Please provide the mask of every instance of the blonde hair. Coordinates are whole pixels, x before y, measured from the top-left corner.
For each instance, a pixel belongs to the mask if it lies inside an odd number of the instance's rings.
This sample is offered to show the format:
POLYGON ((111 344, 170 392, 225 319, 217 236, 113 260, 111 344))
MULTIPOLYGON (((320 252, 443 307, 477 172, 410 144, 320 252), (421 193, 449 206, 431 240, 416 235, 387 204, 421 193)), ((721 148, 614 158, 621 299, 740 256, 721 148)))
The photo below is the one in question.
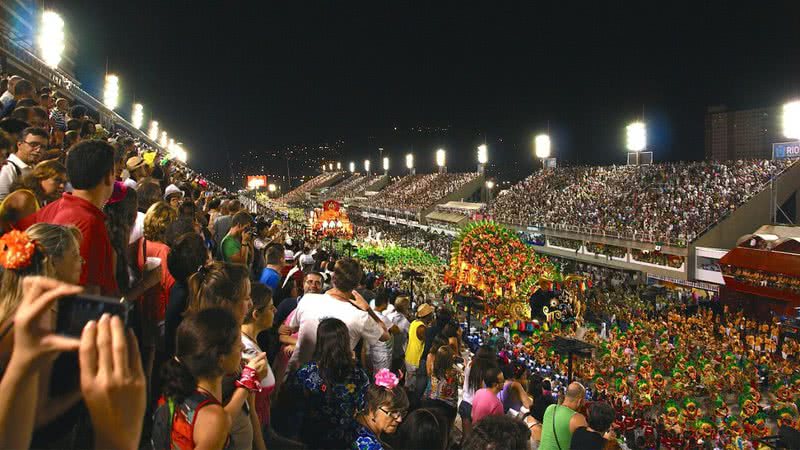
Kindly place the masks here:
POLYGON ((144 221, 144 234, 145 238, 152 241, 165 242, 165 233, 167 226, 176 220, 178 214, 176 210, 168 204, 162 201, 152 204, 148 209, 144 221))
POLYGON ((22 281, 25 277, 37 275, 55 278, 57 265, 64 256, 71 250, 79 247, 82 236, 80 231, 75 227, 42 223, 31 225, 25 232, 35 244, 35 250, 29 266, 23 269, 14 270, 10 269, 1 269, 0 280, 0 324, 13 316, 22 298, 22 281))
POLYGON ((34 193, 38 201, 42 204, 50 200, 44 192, 41 185, 42 181, 60 176, 66 179, 67 172, 65 166, 57 160, 47 160, 36 164, 30 174, 23 177, 19 186, 30 190, 34 193))

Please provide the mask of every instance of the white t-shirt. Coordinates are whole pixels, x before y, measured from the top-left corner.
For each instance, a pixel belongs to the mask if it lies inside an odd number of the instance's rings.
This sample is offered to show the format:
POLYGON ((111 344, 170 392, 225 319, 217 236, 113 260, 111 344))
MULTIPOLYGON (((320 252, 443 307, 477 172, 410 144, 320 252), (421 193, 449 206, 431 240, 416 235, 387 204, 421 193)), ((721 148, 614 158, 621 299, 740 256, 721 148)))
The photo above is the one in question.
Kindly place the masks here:
POLYGON ((145 214, 137 210, 137 214, 135 222, 130 234, 129 243, 132 244, 138 241, 143 235, 143 231, 145 214))
POLYGON ((299 256, 299 260, 300 264, 304 266, 307 265, 314 265, 315 261, 313 256, 309 254, 301 254, 301 256, 299 256))
MULTIPOLYGON (((379 341, 371 345, 367 349, 367 353, 374 373, 383 368, 391 369, 393 343, 393 339, 391 336, 389 340, 383 342, 379 341)), ((376 315, 384 324, 388 329, 392 327, 392 322, 383 314, 377 311, 373 310, 376 315)))
MULTIPOLYGON (((244 348, 242 352, 242 357, 247 358, 252 358, 263 352, 257 343, 253 341, 242 332, 241 338, 244 348)), ((262 388, 267 388, 275 385, 275 376, 268 362, 267 363, 267 375, 260 382, 262 388)))
POLYGON ((349 331, 350 346, 353 350, 360 339, 364 338, 366 345, 372 345, 379 341, 383 333, 382 328, 370 317, 368 313, 360 310, 348 302, 344 302, 326 294, 305 294, 301 302, 299 302, 289 326, 294 329, 300 328, 295 350, 290 361, 291 367, 297 367, 310 361, 315 348, 317 328, 320 321, 326 318, 336 318, 344 322, 349 331))
POLYGON ((465 369, 464 375, 464 379, 462 391, 462 400, 467 403, 472 404, 473 396, 474 398, 475 391, 471 390, 469 386, 469 374, 470 376, 471 365, 467 365, 465 369))

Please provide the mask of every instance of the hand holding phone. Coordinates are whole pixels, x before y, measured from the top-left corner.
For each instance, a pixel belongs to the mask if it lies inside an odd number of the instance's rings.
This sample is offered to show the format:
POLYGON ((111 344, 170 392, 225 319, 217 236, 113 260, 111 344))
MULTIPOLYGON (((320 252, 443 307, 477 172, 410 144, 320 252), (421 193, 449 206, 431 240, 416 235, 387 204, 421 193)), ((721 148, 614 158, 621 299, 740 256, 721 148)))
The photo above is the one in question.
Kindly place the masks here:
POLYGON ((131 304, 116 298, 103 297, 94 295, 78 294, 64 297, 60 300, 56 322, 56 333, 65 336, 80 337, 83 329, 88 322, 92 320, 97 321, 105 314, 118 317, 127 328, 131 304))

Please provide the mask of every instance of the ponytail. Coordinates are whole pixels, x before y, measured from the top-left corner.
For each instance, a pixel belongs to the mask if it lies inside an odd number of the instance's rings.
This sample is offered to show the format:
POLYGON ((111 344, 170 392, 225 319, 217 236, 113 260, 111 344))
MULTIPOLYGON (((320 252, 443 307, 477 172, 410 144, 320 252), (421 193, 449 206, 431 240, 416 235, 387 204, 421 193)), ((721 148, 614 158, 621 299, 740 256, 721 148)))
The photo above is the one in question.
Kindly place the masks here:
POLYGON ((164 396, 180 403, 194 392, 199 379, 211 379, 224 375, 224 369, 220 363, 221 359, 230 354, 236 341, 240 339, 239 324, 228 309, 210 308, 188 316, 182 321, 176 332, 176 350, 174 358, 166 362, 162 369, 161 374, 165 384, 162 390, 164 396))
POLYGON ((215 261, 200 267, 197 272, 188 279, 189 295, 188 312, 195 313, 207 308, 219 307, 228 308, 240 301, 245 294, 245 282, 249 282, 249 273, 247 268, 242 265, 215 261))
POLYGON ((162 367, 161 372, 161 379, 165 381, 162 390, 164 397, 172 400, 176 403, 181 403, 192 394, 196 387, 197 381, 187 367, 183 365, 176 356, 166 362, 162 367))

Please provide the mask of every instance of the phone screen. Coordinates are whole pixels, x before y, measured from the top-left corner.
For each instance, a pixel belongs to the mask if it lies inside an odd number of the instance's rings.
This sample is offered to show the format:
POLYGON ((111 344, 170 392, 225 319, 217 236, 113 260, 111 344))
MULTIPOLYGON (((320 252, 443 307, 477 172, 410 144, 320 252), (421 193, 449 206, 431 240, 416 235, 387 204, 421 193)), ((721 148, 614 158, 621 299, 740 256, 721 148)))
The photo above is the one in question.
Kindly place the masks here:
POLYGON ((91 320, 98 320, 104 313, 119 316, 127 327, 131 303, 122 303, 120 299, 82 294, 81 295, 67 296, 60 299, 56 323, 56 333, 67 336, 80 337, 83 329, 87 322, 91 320))

